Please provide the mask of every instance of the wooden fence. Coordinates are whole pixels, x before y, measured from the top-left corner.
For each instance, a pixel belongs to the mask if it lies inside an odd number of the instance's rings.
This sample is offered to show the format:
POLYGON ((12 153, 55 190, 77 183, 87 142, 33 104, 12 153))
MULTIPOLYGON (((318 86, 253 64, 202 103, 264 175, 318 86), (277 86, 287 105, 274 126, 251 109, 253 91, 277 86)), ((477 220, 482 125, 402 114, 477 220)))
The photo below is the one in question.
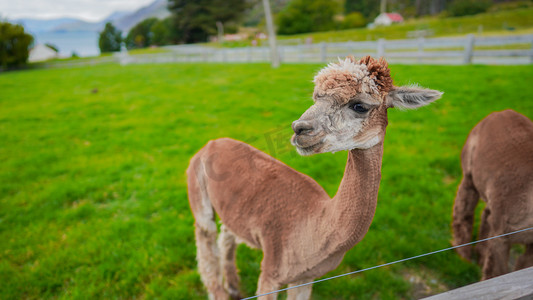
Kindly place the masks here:
MULTIPOLYGON (((348 55, 359 57, 370 55, 377 57, 383 56, 391 63, 414 64, 505 64, 509 65, 518 64, 533 64, 533 34, 527 35, 514 35, 487 37, 481 37, 470 35, 464 37, 444 38, 424 38, 400 40, 387 40, 352 42, 287 45, 279 46, 278 50, 282 63, 322 63, 336 61, 338 57, 344 57, 348 55)), ((218 63, 223 62, 239 63, 260 62, 270 62, 270 52, 268 47, 217 48, 194 45, 163 46, 166 52, 150 54, 130 55, 126 52, 115 53, 112 57, 95 58, 90 60, 55 63, 47 66, 71 66, 118 62, 123 65, 130 64, 188 62, 218 63)))
POLYGON ((514 272, 470 285, 423 299, 428 300, 465 300, 469 299, 490 300, 533 300, 533 267, 514 272))
MULTIPOLYGON (((279 46, 278 50, 282 63, 329 62, 348 55, 358 57, 369 55, 386 58, 390 63, 424 64, 467 64, 471 63, 488 64, 533 64, 533 35, 521 35, 486 37, 477 37, 473 35, 459 38, 425 38, 401 40, 386 40, 354 42, 307 44, 279 46)), ((198 62, 267 62, 271 59, 268 47, 222 48, 214 48, 189 45, 164 47, 170 52, 163 53, 129 56, 123 53, 116 55, 122 63, 198 62)))

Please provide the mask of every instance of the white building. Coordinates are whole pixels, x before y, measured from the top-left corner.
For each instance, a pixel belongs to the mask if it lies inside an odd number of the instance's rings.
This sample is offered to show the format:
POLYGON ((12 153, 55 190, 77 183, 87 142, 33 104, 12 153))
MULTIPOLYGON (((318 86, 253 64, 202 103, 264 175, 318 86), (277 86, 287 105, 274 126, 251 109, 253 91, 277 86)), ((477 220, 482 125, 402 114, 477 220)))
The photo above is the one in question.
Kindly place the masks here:
POLYGON ((28 57, 29 62, 37 62, 44 61, 52 59, 57 58, 59 57, 57 52, 49 47, 43 44, 38 44, 31 49, 29 55, 29 59, 28 57))
POLYGON ((376 25, 381 25, 388 26, 394 23, 401 23, 404 21, 402 16, 400 14, 396 13, 381 13, 381 14, 377 16, 373 23, 376 25))

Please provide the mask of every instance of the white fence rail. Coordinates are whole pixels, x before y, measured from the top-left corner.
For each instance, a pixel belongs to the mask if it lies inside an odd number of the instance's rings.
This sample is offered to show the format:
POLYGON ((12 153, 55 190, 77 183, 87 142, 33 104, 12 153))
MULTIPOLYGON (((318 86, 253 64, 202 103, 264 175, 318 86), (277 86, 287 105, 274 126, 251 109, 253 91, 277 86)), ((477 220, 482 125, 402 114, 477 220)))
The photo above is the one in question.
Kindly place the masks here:
MULTIPOLYGON (((424 38, 400 40, 387 40, 352 42, 328 43, 290 45, 280 46, 278 50, 282 63, 314 63, 335 61, 339 57, 350 55, 357 57, 368 55, 379 57, 383 56, 391 63, 416 64, 505 64, 509 65, 518 64, 533 64, 533 34, 522 35, 483 37, 468 35, 464 37, 444 38, 424 38)), ((225 62, 239 63, 258 62, 270 62, 269 47, 217 48, 193 45, 177 45, 164 47, 168 52, 150 54, 130 55, 126 52, 117 53, 112 57, 103 58, 102 63, 108 63, 113 60, 122 64, 134 64, 188 62, 220 63, 225 62)), ((99 63, 99 59, 95 59, 88 62, 65 62, 60 65, 83 65, 99 63)))

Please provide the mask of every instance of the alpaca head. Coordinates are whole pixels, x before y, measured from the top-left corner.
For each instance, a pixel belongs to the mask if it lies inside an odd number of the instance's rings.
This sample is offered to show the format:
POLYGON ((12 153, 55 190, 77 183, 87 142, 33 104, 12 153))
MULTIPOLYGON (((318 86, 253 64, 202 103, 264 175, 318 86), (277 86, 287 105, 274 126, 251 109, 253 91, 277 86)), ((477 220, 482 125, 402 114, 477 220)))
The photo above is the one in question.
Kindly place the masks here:
POLYGON ((377 60, 369 56, 365 57, 358 61, 350 56, 343 60, 339 59, 339 63, 332 63, 317 73, 314 79, 315 87, 313 95, 314 104, 297 120, 293 122, 292 127, 295 133, 290 141, 301 155, 356 149, 368 149, 383 141, 387 124, 387 109, 392 107, 405 108, 416 108, 426 105, 439 98, 443 94, 438 91, 420 88, 416 86, 400 87, 394 86, 387 63, 383 58, 377 60))

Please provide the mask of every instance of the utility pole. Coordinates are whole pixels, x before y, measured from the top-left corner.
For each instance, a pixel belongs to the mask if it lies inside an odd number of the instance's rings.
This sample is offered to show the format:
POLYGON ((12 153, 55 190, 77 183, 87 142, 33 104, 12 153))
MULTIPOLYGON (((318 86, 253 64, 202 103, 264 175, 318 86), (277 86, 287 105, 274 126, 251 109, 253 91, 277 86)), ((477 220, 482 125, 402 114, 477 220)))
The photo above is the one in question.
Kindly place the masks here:
POLYGON ((219 21, 216 22, 217 29, 217 33, 218 43, 222 43, 223 42, 224 34, 224 30, 223 23, 219 21))
POLYGON ((386 0, 381 0, 380 11, 380 13, 385 13, 386 11, 386 0))
POLYGON ((263 0, 263 4, 264 8, 266 21, 267 25, 268 37, 271 53, 271 62, 272 68, 278 68, 280 65, 279 57, 276 42, 276 37, 273 24, 269 0, 263 0))

